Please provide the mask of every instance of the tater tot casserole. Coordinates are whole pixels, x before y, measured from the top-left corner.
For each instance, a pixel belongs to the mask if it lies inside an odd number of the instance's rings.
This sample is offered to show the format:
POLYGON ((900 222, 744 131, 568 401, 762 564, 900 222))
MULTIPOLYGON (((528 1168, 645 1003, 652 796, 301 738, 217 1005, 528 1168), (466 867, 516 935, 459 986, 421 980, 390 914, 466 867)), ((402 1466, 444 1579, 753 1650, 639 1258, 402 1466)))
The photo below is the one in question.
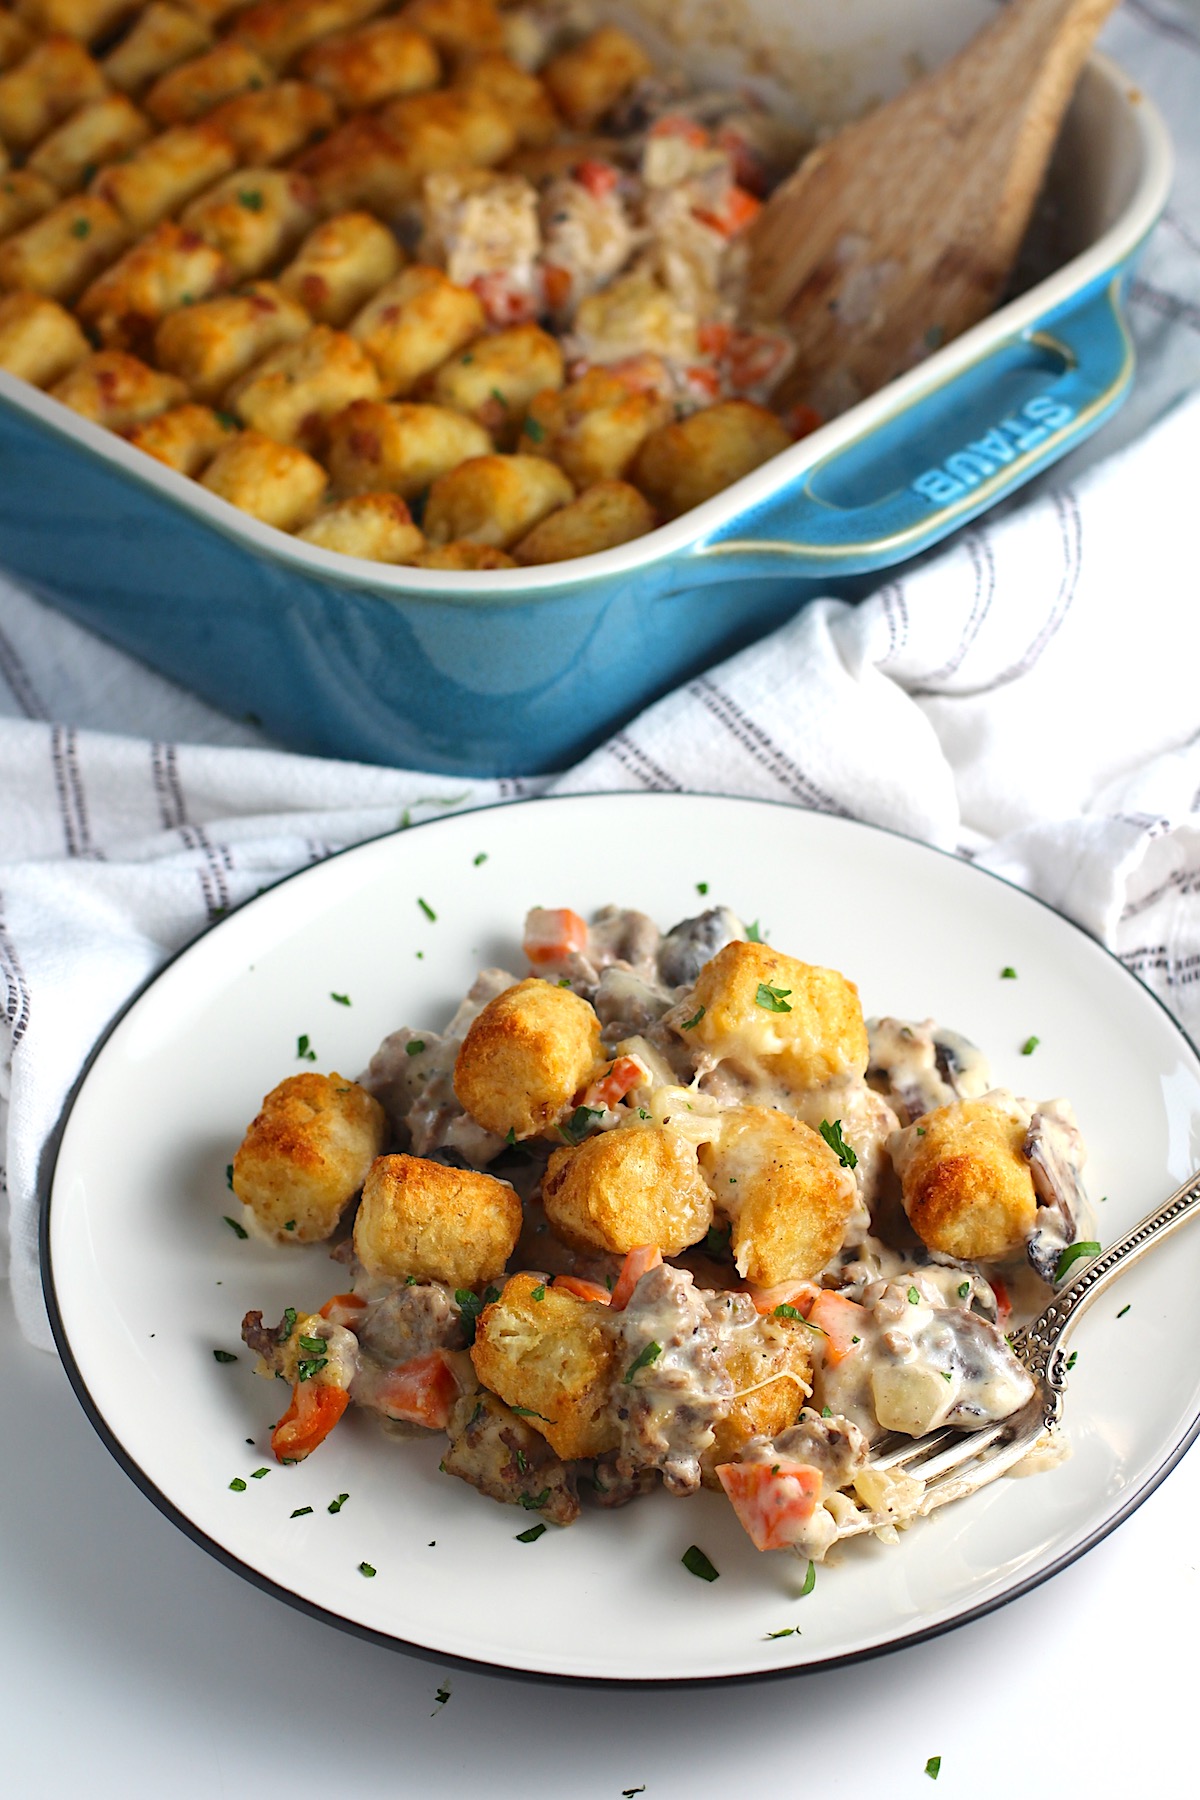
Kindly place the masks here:
POLYGON ((654 66, 641 43, 579 0, 255 0, 6 0, 0 10, 0 366, 264 523, 338 553, 385 564, 454 569, 509 568, 572 560, 627 543, 717 494, 821 423, 808 405, 771 402, 792 356, 785 330, 746 323, 743 234, 802 148, 800 137, 748 93, 700 91, 654 66))
POLYGON ((525 1512, 530 1534, 659 1489, 683 1498, 706 1488, 725 1495, 755 1546, 820 1561, 839 1538, 870 1531, 889 1542, 922 1511, 922 1481, 872 1465, 870 1452, 887 1434, 973 1428, 1012 1417, 1033 1397, 1033 1382, 1004 1337, 1009 1318, 1032 1317, 1091 1242, 1082 1135, 1066 1100, 1035 1101, 994 1086, 981 1051, 936 1022, 866 1017, 853 980, 770 945, 720 904, 663 932, 646 914, 609 905, 589 922, 568 908, 533 908, 524 924, 525 976, 485 967, 443 1029, 403 1026, 385 1038, 357 1079, 311 1070, 287 1077, 265 1097, 229 1167, 243 1222, 234 1228, 281 1248, 324 1242, 341 1269, 318 1311, 247 1312, 241 1331, 262 1375, 289 1383, 292 1399, 272 1429, 276 1459, 296 1463, 319 1449, 350 1407, 375 1416, 390 1436, 441 1435, 441 1471, 525 1512))

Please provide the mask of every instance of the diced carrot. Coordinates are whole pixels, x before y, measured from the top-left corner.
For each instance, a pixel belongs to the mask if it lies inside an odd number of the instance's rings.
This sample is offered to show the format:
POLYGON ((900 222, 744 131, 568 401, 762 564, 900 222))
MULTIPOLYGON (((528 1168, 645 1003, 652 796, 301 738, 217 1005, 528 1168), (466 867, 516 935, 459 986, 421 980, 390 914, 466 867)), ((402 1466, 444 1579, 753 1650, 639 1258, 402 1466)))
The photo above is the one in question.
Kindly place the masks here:
POLYGON ((495 270, 476 276, 469 284, 478 296, 491 323, 503 327, 529 322, 536 316, 536 306, 532 294, 525 290, 514 288, 503 275, 495 270))
POLYGON ((682 138, 696 147, 706 147, 710 141, 709 133, 705 128, 682 114, 665 114, 654 123, 649 132, 649 137, 662 137, 669 136, 682 138))
POLYGON ((332 1296, 320 1309, 320 1316, 337 1325, 354 1329, 355 1322, 360 1319, 367 1306, 367 1302, 354 1293, 343 1293, 332 1296))
POLYGON ((313 1379, 294 1384, 291 1405, 273 1429, 271 1441, 272 1449, 279 1462, 298 1462, 305 1458, 321 1444, 345 1411, 348 1403, 348 1391, 333 1383, 323 1383, 313 1379))
POLYGON ((724 236, 732 238, 746 229, 762 210, 762 202, 753 195, 735 183, 730 188, 718 212, 694 208, 694 216, 724 236))
POLYGON ((719 357, 725 353, 734 334, 732 325, 713 321, 700 324, 697 335, 700 349, 707 355, 719 357))
POLYGON ((731 338, 726 357, 726 364, 730 383, 735 389, 744 390, 769 382, 777 372, 789 354, 789 345, 779 334, 736 332, 731 338))
POLYGON ((720 379, 712 369, 699 365, 688 366, 685 376, 691 385, 712 398, 716 398, 720 391, 720 379))
POLYGON ((552 1286, 570 1293, 581 1300, 610 1304, 612 1297, 607 1289, 602 1284, 570 1274, 559 1274, 553 1278, 552 1286))
POLYGON ((573 170, 575 180, 595 198, 601 198, 612 192, 618 185, 620 178, 619 170, 610 163, 596 159, 584 158, 573 170))
POLYGON ((623 1310, 628 1303, 640 1279, 652 1269, 661 1265, 663 1259, 660 1249, 655 1245, 634 1248, 627 1253, 611 1297, 610 1303, 614 1311, 623 1310))
POLYGON ((434 1351, 404 1363, 389 1371, 380 1382, 376 1391, 381 1408, 389 1417, 435 1429, 444 1429, 459 1392, 457 1379, 439 1351, 434 1351))
POLYGON ((1012 1314, 1012 1304, 1007 1285, 1001 1277, 992 1277, 989 1282, 995 1296, 997 1305, 997 1324, 1004 1325, 1012 1314))
POLYGON ((820 412, 810 405, 800 402, 791 407, 783 416, 783 423, 797 441, 818 429, 825 422, 820 412))
POLYGON ((811 1519, 822 1493, 822 1474, 810 1465, 782 1461, 776 1464, 758 1463, 718 1464, 716 1473, 743 1527, 759 1551, 784 1549, 795 1543, 803 1526, 811 1519))
POLYGON ((556 909, 534 908, 526 916, 523 948, 529 961, 534 966, 558 963, 573 952, 584 952, 588 943, 588 926, 580 916, 569 908, 556 909))
POLYGON ((827 1366, 834 1367, 861 1344, 867 1311, 861 1306, 830 1290, 823 1290, 813 1303, 808 1315, 809 1323, 819 1328, 825 1335, 824 1360, 827 1366))
POLYGON ((623 1056, 616 1059, 604 1076, 588 1086, 577 1103, 591 1108, 602 1107, 614 1107, 644 1079, 644 1072, 641 1066, 635 1059, 623 1056))
POLYGON ((620 381, 633 392, 666 395, 670 388, 670 379, 662 359, 653 353, 639 353, 605 365, 607 373, 620 381))
POLYGON ((543 290, 547 306, 552 310, 557 310, 565 306, 569 300, 572 292, 573 280, 571 272, 557 264, 547 263, 542 266, 543 290))
POLYGON ((766 1288, 749 1287, 748 1291, 758 1313, 764 1316, 771 1314, 779 1305, 790 1305, 806 1315, 818 1292, 812 1281, 800 1280, 791 1280, 766 1288))

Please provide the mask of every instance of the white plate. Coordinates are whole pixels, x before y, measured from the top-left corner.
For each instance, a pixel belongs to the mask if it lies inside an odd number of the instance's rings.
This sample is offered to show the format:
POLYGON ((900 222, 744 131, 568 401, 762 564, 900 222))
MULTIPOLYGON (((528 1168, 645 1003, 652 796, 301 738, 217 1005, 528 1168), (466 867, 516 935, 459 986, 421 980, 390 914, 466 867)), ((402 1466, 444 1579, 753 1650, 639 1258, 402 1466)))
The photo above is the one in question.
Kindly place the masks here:
POLYGON ((1092 1149, 1088 1176, 1108 1242, 1200 1166, 1200 1059, 1157 1001, 1094 941, 1019 891, 913 842, 846 821, 764 803, 687 796, 621 795, 536 802, 454 817, 368 844, 308 870, 245 906, 178 956, 129 1008, 100 1048, 66 1119, 44 1222, 48 1296, 66 1366, 95 1425, 135 1481, 190 1535, 243 1575, 332 1622, 434 1656, 538 1675, 653 1682, 737 1677, 813 1667, 908 1642, 989 1609, 1035 1583, 1095 1542, 1150 1491, 1200 1428, 1200 1231, 1185 1232, 1130 1273, 1081 1325, 1066 1410, 1073 1458, 1049 1475, 1002 1482, 912 1528, 895 1548, 859 1540, 799 1598, 805 1567, 790 1556, 756 1554, 721 1496, 654 1497, 520 1544, 529 1517, 438 1473, 437 1444, 387 1441, 367 1418, 354 1415, 302 1466, 276 1467, 266 1446, 284 1391, 255 1377, 238 1333, 244 1310, 315 1306, 336 1289, 338 1270, 319 1249, 283 1251, 233 1236, 225 1169, 262 1093, 297 1068, 297 1037, 308 1034, 323 1069, 359 1074, 380 1038, 401 1023, 440 1028, 479 963, 520 967, 519 932, 528 905, 634 904, 666 926, 719 900, 763 925, 778 948, 849 973, 868 1011, 939 1017, 988 1051, 997 1080, 1038 1097, 1070 1096, 1092 1149), (679 1559, 698 1543, 721 1572, 712 1585, 692 1577, 679 1559), (217 1364, 214 1347, 238 1352, 237 1364, 217 1364))

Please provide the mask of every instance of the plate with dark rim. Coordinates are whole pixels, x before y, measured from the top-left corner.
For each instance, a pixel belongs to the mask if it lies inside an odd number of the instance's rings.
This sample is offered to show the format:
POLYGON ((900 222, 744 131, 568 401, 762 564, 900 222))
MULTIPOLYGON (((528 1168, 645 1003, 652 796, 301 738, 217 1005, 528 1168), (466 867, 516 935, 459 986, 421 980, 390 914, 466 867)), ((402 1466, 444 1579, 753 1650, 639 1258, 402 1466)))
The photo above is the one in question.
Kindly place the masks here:
POLYGON ((283 1389, 256 1377, 238 1332, 246 1308, 317 1307, 339 1284, 321 1247, 282 1250, 231 1231, 227 1165, 264 1092, 303 1066, 357 1075, 390 1029, 442 1027, 479 966, 495 962, 521 973, 520 926, 530 904, 568 905, 585 914, 610 901, 643 909, 665 927, 718 901, 759 924, 777 949, 849 974, 868 1012, 939 1018, 985 1049, 996 1081, 1034 1098, 1070 1097, 1091 1150, 1087 1174, 1104 1241, 1111 1241, 1200 1166, 1200 1057, 1159 1002, 1092 938, 1028 895, 954 857, 856 822, 758 801, 640 793, 548 799, 453 816, 370 842, 302 871, 237 910, 182 951, 132 1001, 93 1054, 44 1163, 43 1274, 56 1338, 75 1390, 102 1439, 139 1487, 194 1541, 277 1598, 379 1643, 451 1663, 540 1678, 652 1684, 757 1678, 835 1665, 924 1638, 993 1609, 1056 1572, 1105 1535, 1155 1488, 1200 1430, 1200 1233, 1186 1231, 1134 1269, 1080 1326, 1066 1406, 1070 1459, 1046 1474, 1002 1481, 910 1528, 895 1545, 856 1539, 805 1588, 806 1566, 787 1554, 757 1554, 721 1495, 649 1498, 521 1542, 531 1518, 439 1473, 439 1439, 396 1442, 353 1413, 304 1464, 276 1466, 268 1448, 283 1389), (692 1544, 704 1550, 719 1578, 698 1580, 681 1560, 692 1544), (318 1060, 296 1060, 304 1036, 318 1060))

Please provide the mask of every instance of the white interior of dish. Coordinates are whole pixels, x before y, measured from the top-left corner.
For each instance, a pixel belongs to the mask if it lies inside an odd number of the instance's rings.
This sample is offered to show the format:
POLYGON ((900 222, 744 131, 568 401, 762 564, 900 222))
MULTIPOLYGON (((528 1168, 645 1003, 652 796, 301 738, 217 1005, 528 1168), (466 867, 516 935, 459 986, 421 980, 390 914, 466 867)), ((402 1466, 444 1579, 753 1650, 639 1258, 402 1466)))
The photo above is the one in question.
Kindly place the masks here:
MULTIPOLYGON (((631 572, 685 551, 889 419, 1003 343, 1034 327, 1041 316, 1121 261, 1142 240, 1164 205, 1172 171, 1169 141, 1157 111, 1113 63, 1097 54, 1085 70, 1064 128, 1048 188, 1052 271, 929 359, 702 505, 635 541, 577 561, 480 575, 384 566, 319 548, 263 524, 1 370, 0 397, 90 452, 108 461, 235 541, 303 574, 351 587, 471 605, 504 604, 631 572)), ((797 83, 791 101, 799 118, 843 119, 886 96, 954 51, 994 11, 992 0, 945 0, 933 9, 919 0, 714 0, 614 0, 612 15, 650 20, 649 40, 666 62, 678 54, 693 72, 728 84, 745 78, 782 106, 790 102, 775 79, 764 83, 758 70, 765 60, 797 83), (733 14, 748 20, 739 51, 731 48, 733 14)))

